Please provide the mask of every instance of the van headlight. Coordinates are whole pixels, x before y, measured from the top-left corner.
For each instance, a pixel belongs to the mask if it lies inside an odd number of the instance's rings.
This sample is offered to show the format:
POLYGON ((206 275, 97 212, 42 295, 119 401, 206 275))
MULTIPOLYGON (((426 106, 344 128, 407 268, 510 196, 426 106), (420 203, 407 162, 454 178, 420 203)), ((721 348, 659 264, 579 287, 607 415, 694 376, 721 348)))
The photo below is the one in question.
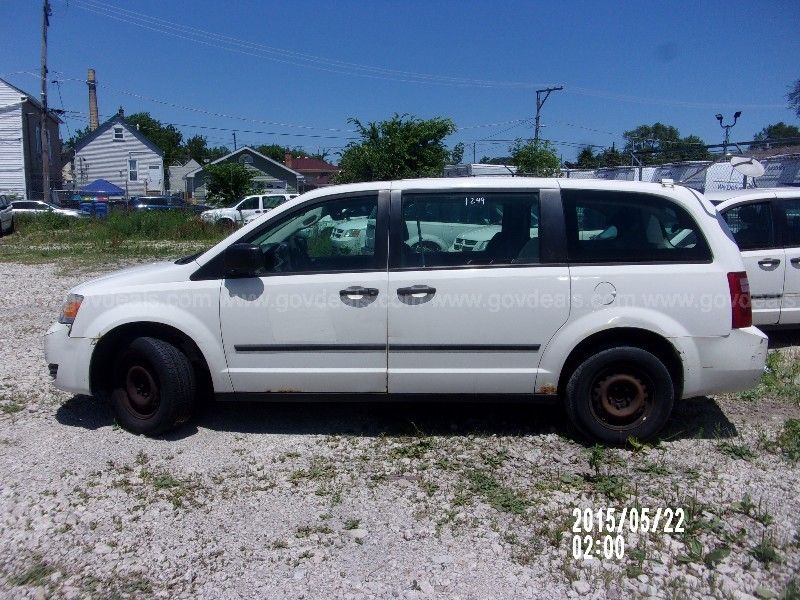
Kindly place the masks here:
POLYGON ((75 294, 69 294, 63 306, 58 322, 63 324, 72 325, 78 313, 84 298, 83 296, 75 294))

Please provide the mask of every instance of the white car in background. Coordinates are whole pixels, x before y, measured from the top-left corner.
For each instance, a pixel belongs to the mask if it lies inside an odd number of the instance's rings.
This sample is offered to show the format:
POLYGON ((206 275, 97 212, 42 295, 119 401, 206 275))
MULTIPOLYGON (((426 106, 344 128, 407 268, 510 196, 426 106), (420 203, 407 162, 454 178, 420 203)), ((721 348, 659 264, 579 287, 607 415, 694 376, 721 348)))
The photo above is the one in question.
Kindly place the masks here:
POLYGON ((53 213, 71 217, 79 218, 83 216, 79 210, 61 208, 42 201, 16 200, 11 202, 12 209, 14 214, 36 214, 53 213))
POLYGON ((0 195, 0 236, 14 232, 14 218, 10 200, 5 195, 0 195))
POLYGON ((245 224, 255 219, 285 202, 298 196, 298 194, 282 193, 273 193, 248 196, 229 207, 224 207, 208 210, 201 213, 200 218, 206 222, 227 224, 233 227, 245 224))
POLYGON ((727 223, 740 250, 750 284, 753 307, 754 325, 800 327, 800 188, 749 188, 705 195, 717 208, 727 223))

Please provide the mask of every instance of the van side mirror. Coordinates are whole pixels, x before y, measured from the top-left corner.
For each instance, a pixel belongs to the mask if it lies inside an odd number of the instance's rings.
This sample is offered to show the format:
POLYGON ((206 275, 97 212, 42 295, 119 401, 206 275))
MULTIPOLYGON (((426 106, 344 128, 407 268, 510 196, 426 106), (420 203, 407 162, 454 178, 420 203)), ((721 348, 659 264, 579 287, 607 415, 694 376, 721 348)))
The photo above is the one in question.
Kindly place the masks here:
POLYGON ((224 252, 224 272, 226 278, 244 278, 256 276, 258 272, 264 269, 265 265, 265 260, 260 247, 254 244, 240 243, 229 246, 224 252))

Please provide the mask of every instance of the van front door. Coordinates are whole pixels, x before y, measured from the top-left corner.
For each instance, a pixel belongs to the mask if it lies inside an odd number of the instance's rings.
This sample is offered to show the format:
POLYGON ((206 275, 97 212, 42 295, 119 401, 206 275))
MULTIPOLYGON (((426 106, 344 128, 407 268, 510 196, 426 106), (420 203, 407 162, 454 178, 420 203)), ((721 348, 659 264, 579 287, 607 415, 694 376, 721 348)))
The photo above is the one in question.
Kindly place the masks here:
MULTIPOLYGON (((377 232, 386 238, 386 220, 377 209, 379 194, 375 192, 337 197, 304 205, 269 221, 241 241, 259 246, 265 255, 265 267, 258 277, 224 279, 221 290, 220 317, 225 354, 233 387, 237 393, 342 392, 386 392, 387 271, 386 266, 386 244, 340 247, 332 243, 330 222, 344 213, 366 215, 378 212, 377 232)), ((388 191, 383 202, 388 214, 388 191)))

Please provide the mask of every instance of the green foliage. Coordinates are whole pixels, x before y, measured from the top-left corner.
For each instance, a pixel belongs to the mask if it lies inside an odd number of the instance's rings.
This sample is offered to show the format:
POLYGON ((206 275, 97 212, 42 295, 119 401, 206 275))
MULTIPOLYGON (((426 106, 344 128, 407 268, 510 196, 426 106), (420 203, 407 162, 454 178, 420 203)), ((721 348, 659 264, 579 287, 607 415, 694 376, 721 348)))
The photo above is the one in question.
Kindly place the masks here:
POLYGON ((790 86, 790 90, 787 96, 789 103, 789 108, 793 110, 798 118, 800 118, 800 78, 790 86))
POLYGON ((128 125, 138 129, 138 131, 164 152, 164 161, 165 165, 173 164, 173 162, 178 161, 184 154, 182 146, 182 133, 173 125, 165 125, 155 119, 147 112, 133 113, 124 119, 128 125))
POLYGON ((412 116, 395 114, 390 120, 364 124, 353 117, 348 121, 356 127, 361 139, 348 145, 341 154, 340 166, 341 170, 337 177, 337 183, 385 180, 407 178, 440 176, 446 163, 451 160, 453 154, 444 146, 444 139, 457 130, 452 120, 445 118, 419 119, 412 116))
POLYGON ((223 162, 216 164, 205 165, 206 184, 210 200, 223 204, 229 204, 247 195, 253 188, 253 172, 244 165, 237 162, 223 162))
POLYGON ((518 140, 508 149, 511 155, 511 164, 517 166, 519 173, 541 177, 555 176, 559 173, 560 161, 554 147, 547 141, 537 143, 518 140))
POLYGON ((769 143, 770 146, 775 147, 788 146, 793 145, 797 142, 785 142, 783 143, 771 141, 777 139, 795 137, 800 137, 800 128, 793 125, 788 125, 781 121, 777 123, 767 125, 758 133, 754 136, 754 140, 764 141, 769 143))
POLYGON ((599 159, 594 153, 591 146, 586 146, 579 151, 576 162, 578 168, 587 169, 593 169, 599 167, 599 159))
POLYGON ((79 142, 91 132, 88 126, 81 129, 76 130, 74 134, 65 142, 65 146, 73 150, 79 142))
POLYGON ((690 160, 707 160, 710 156, 701 139, 697 136, 692 135, 681 137, 678 128, 657 122, 652 125, 641 125, 624 133, 626 144, 624 148, 624 154, 629 156, 632 151, 647 151, 636 155, 643 164, 656 164, 690 160))
POLYGON ((778 437, 778 444, 784 454, 792 461, 800 461, 800 419, 788 419, 784 424, 783 430, 778 437))
POLYGON ((473 492, 482 496, 487 503, 498 511, 502 511, 520 515, 525 514, 530 504, 528 500, 512 489, 505 486, 500 483, 487 472, 479 470, 473 470, 466 475, 473 492))

